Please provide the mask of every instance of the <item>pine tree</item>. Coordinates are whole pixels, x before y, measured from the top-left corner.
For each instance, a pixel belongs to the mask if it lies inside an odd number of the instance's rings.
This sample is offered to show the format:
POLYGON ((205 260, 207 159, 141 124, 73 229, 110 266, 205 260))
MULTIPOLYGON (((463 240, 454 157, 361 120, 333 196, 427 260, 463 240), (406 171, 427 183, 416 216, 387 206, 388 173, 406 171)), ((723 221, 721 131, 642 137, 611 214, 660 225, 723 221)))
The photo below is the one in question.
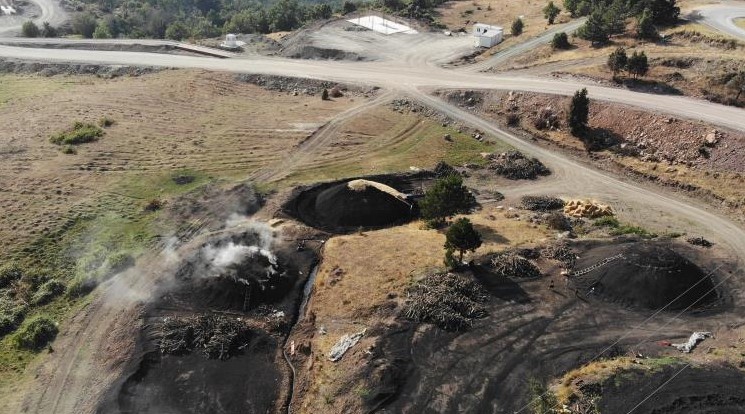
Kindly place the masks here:
POLYGON ((618 73, 626 69, 628 62, 628 57, 624 48, 619 46, 615 51, 610 54, 608 58, 607 65, 613 73, 614 79, 618 73))
POLYGON ((568 118, 568 122, 572 135, 579 136, 583 134, 586 130, 589 118, 589 101, 587 89, 583 88, 582 90, 575 92, 575 93, 571 101, 568 118))
POLYGON ((745 92, 745 71, 740 71, 731 78, 726 84, 727 88, 731 89, 732 91, 737 93, 735 97, 735 101, 739 100, 742 93, 745 92))
POLYGON ((594 44, 603 44, 607 42, 609 38, 609 33, 602 13, 599 9, 592 12, 583 26, 577 32, 579 37, 586 40, 590 41, 594 44))
POLYGON ((643 51, 639 53, 635 51, 628 60, 628 71, 633 75, 635 79, 640 76, 642 77, 648 73, 649 67, 648 60, 646 55, 643 51))
POLYGON ((560 13, 561 9, 556 6, 553 1, 549 1, 549 2, 543 9, 544 16, 547 20, 550 25, 554 23, 555 19, 560 13))
POLYGON ((438 227, 444 224, 447 218, 459 213, 467 213, 475 203, 474 197, 463 184, 461 175, 454 174, 437 180, 433 186, 427 191, 423 199, 419 202, 419 206, 422 217, 433 227, 438 227))
POLYGON ((524 22, 519 18, 518 18, 513 21, 511 28, 511 34, 514 36, 518 36, 522 34, 524 27, 524 22))
POLYGON ((655 40, 659 38, 659 34, 654 24, 651 11, 649 9, 645 9, 642 13, 637 22, 637 38, 642 39, 651 40, 655 40))
POLYGON ((565 32, 561 32, 555 34, 552 40, 551 45, 553 49, 560 49, 565 50, 570 48, 571 46, 569 42, 567 34, 565 32))
POLYGON ((458 263, 462 263, 465 252, 470 251, 474 251, 481 246, 482 242, 480 234, 474 228, 471 222, 466 218, 460 218, 453 223, 448 229, 446 233, 446 241, 445 245, 446 253, 446 263, 448 260, 448 251, 452 257, 452 251, 459 251, 458 263))

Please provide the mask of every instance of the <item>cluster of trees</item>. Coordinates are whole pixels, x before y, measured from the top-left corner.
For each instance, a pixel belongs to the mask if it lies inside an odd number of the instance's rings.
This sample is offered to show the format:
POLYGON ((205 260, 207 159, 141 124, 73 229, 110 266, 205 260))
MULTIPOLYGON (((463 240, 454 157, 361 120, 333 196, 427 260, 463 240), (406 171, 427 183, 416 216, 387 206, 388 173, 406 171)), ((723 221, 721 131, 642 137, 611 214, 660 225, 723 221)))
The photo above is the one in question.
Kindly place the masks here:
MULTIPOLYGON (((79 13, 74 16, 68 33, 80 35, 85 38, 115 38, 119 37, 140 38, 167 38, 176 40, 212 37, 227 33, 265 33, 294 30, 309 21, 330 18, 335 12, 343 14, 351 13, 357 9, 358 3, 351 0, 345 0, 335 9, 328 3, 308 3, 297 0, 280 0, 269 3, 259 2, 255 0, 104 0, 94 0, 88 7, 90 11, 79 13)), ((29 37, 52 37, 61 34, 46 23, 41 28, 29 21, 23 27, 23 35, 29 37)), ((425 0, 413 0, 411 4, 424 7, 430 7, 425 0)))
POLYGON ((626 29, 626 19, 633 17, 637 23, 637 37, 652 40, 658 38, 657 26, 663 26, 673 24, 679 19, 680 9, 674 0, 564 0, 565 7, 574 17, 581 16, 588 16, 586 23, 577 31, 578 36, 595 44, 603 44, 609 41, 610 36, 624 33, 626 29))
POLYGON ((607 65, 613 73, 614 78, 617 77, 620 72, 625 71, 632 75, 635 79, 640 76, 642 77, 647 74, 649 67, 648 58, 644 52, 637 53, 635 50, 629 58, 624 47, 619 47, 608 56, 607 65))

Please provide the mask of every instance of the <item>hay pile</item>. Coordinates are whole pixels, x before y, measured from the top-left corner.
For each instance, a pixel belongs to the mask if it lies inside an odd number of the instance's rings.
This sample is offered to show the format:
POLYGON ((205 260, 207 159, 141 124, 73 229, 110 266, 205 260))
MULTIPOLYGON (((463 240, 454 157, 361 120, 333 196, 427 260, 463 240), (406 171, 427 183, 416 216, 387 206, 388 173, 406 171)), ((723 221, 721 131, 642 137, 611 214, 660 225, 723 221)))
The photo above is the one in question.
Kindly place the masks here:
POLYGON ((505 153, 499 154, 492 154, 488 156, 489 163, 486 168, 493 170, 498 174, 506 178, 515 180, 520 179, 535 179, 539 176, 545 176, 550 174, 550 170, 536 158, 529 158, 517 150, 512 150, 505 153))
POLYGON ((582 218, 590 218, 592 219, 607 216, 611 216, 614 214, 610 206, 587 200, 569 200, 564 207, 564 213, 571 217, 582 218))
POLYGON ((545 196, 529 196, 531 195, 522 197, 521 202, 524 209, 534 211, 550 211, 562 208, 564 207, 564 201, 560 199, 555 197, 545 196))
POLYGON ((492 256, 490 260, 491 265, 497 274, 503 277, 512 278, 536 278, 541 276, 540 270, 530 261, 514 252, 502 252, 492 256))
POLYGON ((204 315, 191 317, 166 317, 159 328, 159 349, 162 354, 183 355, 199 349, 204 356, 210 359, 226 360, 237 353, 248 345, 250 337, 250 331, 246 323, 237 318, 218 315, 204 315))
POLYGON ((442 329, 449 331, 462 331, 470 328, 474 320, 485 317, 487 313, 484 303, 488 300, 488 294, 481 286, 468 278, 450 273, 429 275, 412 287, 407 290, 408 299, 403 312, 405 317, 411 320, 435 324, 442 329))

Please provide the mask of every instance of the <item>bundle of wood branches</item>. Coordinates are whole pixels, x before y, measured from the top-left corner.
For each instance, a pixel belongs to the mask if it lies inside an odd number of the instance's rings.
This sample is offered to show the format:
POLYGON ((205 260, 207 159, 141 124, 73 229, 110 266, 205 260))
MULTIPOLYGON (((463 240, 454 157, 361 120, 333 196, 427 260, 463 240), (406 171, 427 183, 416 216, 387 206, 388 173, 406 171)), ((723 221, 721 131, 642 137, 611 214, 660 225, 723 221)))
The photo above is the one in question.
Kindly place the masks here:
POLYGON ((197 350, 201 351, 206 358, 226 360, 248 345, 250 337, 250 331, 246 323, 237 318, 219 315, 201 315, 190 317, 166 317, 160 326, 159 337, 159 350, 164 354, 182 355, 197 350))
POLYGON ((529 158, 518 151, 512 150, 505 153, 490 156, 490 161, 488 165, 489 169, 494 170, 497 174, 513 180, 522 179, 535 179, 539 176, 550 175, 550 170, 536 158, 529 158))
POLYGON ((541 276, 540 270, 531 262, 525 258, 513 252, 504 252, 493 255, 491 258, 491 264, 497 274, 504 277, 513 278, 535 278, 541 276))
POLYGON ((572 269, 575 265, 577 257, 574 251, 565 243, 556 243, 543 247, 541 254, 545 257, 552 260, 556 260, 562 263, 566 269, 572 269))
POLYGON ((530 195, 522 197, 521 202, 523 208, 528 210, 535 211, 549 211, 564 208, 564 201, 560 199, 555 197, 545 196, 531 196, 530 195))
POLYGON ((403 312, 406 318, 419 322, 432 323, 447 331, 459 331, 466 330, 471 327, 474 320, 488 315, 484 304, 488 298, 487 292, 478 284, 466 277, 450 273, 434 274, 426 277, 407 291, 408 299, 403 312))

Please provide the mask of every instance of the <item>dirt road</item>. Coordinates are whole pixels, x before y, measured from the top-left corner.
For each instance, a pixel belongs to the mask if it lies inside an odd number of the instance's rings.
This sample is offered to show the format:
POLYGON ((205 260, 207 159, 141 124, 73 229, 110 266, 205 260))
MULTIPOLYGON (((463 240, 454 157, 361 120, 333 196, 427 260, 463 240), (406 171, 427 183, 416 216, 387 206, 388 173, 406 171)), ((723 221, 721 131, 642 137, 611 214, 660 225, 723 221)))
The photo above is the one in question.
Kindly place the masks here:
POLYGON ((735 18, 745 18, 745 4, 742 2, 726 2, 721 5, 702 8, 694 11, 690 15, 691 18, 724 33, 745 41, 745 30, 734 23, 735 18))
POLYGON ((0 36, 10 36, 19 34, 23 23, 28 20, 33 20, 37 25, 41 26, 44 22, 48 22, 52 25, 56 27, 67 21, 68 17, 66 12, 62 8, 57 0, 30 0, 41 10, 38 16, 13 16, 9 18, 4 18, 0 17, 0 36))

